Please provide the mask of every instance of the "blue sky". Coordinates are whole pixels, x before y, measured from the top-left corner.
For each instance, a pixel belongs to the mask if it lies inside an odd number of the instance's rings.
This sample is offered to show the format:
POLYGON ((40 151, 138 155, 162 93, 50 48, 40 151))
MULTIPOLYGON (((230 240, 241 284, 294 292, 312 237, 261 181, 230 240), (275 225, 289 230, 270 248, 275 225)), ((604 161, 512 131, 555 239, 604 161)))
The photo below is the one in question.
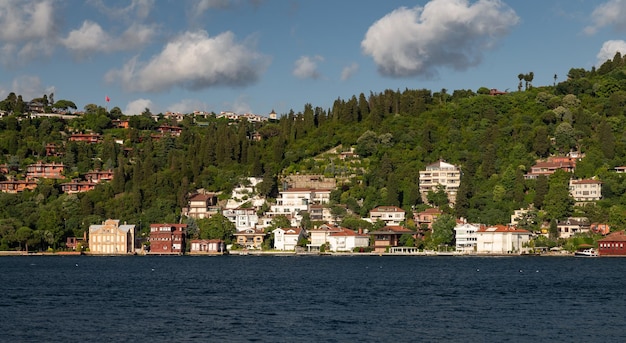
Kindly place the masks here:
POLYGON ((519 73, 534 72, 534 86, 553 84, 555 73, 563 81, 570 68, 590 68, 613 56, 616 51, 626 52, 626 0, 587 1, 583 0, 441 0, 421 1, 391 0, 383 1, 329 0, 307 1, 283 0, 0 0, 0 100, 13 91, 27 100, 54 92, 54 100, 65 99, 74 101, 80 109, 90 102, 110 108, 118 105, 126 115, 138 114, 147 106, 154 113, 169 111, 228 111, 266 115, 274 108, 278 114, 302 110, 305 103, 329 109, 335 99, 391 89, 476 90, 480 87, 516 90, 519 73))

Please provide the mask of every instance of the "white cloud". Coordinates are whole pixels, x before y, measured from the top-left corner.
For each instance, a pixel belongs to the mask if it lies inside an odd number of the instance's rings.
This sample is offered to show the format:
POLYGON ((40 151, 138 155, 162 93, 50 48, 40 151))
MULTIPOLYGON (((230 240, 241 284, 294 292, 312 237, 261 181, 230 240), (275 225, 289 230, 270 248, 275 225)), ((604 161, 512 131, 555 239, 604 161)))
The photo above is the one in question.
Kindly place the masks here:
POLYGON ((225 102, 223 105, 225 110, 240 114, 250 113, 254 113, 249 103, 249 98, 246 94, 242 94, 237 97, 233 102, 225 102))
POLYGON ((22 61, 34 58, 42 55, 47 56, 51 54, 54 48, 54 43, 57 33, 56 21, 54 17, 54 8, 52 0, 32 0, 28 1, 12 0, 0 1, 0 38, 2 57, 5 64, 15 61, 22 61))
POLYGON ((349 65, 343 68, 341 75, 341 80, 344 81, 348 80, 354 73, 358 70, 359 66, 358 64, 353 62, 349 65))
POLYGON ((251 41, 241 44, 234 41, 234 33, 226 32, 211 38, 204 30, 195 32, 186 32, 167 43, 161 52, 153 57, 147 62, 142 62, 136 57, 127 62, 121 69, 109 71, 104 78, 109 82, 121 81, 125 88, 132 91, 145 91, 150 92, 163 91, 176 87, 194 90, 199 90, 214 86, 243 86, 255 83, 269 65, 270 59, 247 45, 255 45, 251 41))
POLYGON ((591 15, 592 25, 587 26, 584 30, 587 34, 591 35, 596 33, 600 29, 607 26, 613 26, 616 31, 626 31, 626 21, 623 20, 626 15, 626 0, 609 0, 595 8, 591 15))
POLYGON ((193 9, 193 14, 200 15, 206 11, 210 9, 217 8, 221 9, 231 7, 232 1, 230 0, 195 0, 192 7, 193 9))
POLYGON ((133 20, 138 19, 146 19, 154 6, 155 0, 132 0, 128 6, 119 8, 115 7, 108 7, 106 3, 102 0, 90 0, 89 2, 101 12, 114 19, 129 19, 133 20))
POLYGON ((83 57, 98 52, 111 52, 135 49, 148 43, 155 34, 156 27, 139 24, 133 24, 119 37, 113 37, 103 30, 99 24, 86 20, 79 29, 71 31, 66 38, 61 39, 61 43, 68 49, 75 53, 78 56, 83 57))
POLYGON ((126 115, 138 115, 145 111, 147 107, 153 113, 157 113, 154 108, 154 104, 151 100, 147 99, 140 98, 135 100, 128 103, 123 113, 126 115))
POLYGON ((317 69, 318 65, 317 66, 318 62, 323 62, 324 58, 321 56, 318 55, 314 56, 302 56, 295 62, 292 74, 298 78, 303 79, 307 78, 316 79, 320 77, 320 75, 317 69))
POLYGON ((23 101, 29 101, 35 98, 41 97, 45 94, 55 93, 55 86, 43 86, 40 79, 36 76, 25 75, 14 79, 12 82, 12 91, 17 95, 22 95, 23 101))
POLYGON ((413 76, 432 77, 436 75, 438 68, 448 67, 458 70, 464 70, 481 62, 484 51, 491 48, 502 37, 508 34, 510 28, 518 23, 519 18, 514 11, 499 0, 479 0, 471 5, 468 0, 432 0, 423 7, 405 8, 398 8, 377 21, 369 28, 361 44, 363 52, 373 58, 381 74, 393 77, 402 77, 413 76))
POLYGON ((626 56, 626 41, 622 40, 610 40, 605 42, 604 42, 600 50, 596 56, 597 58, 597 66, 601 65, 608 60, 612 60, 618 50, 622 56, 626 56))
POLYGON ((168 111, 182 113, 191 113, 195 111, 208 111, 208 106, 207 104, 195 99, 184 99, 176 103, 168 106, 168 111))

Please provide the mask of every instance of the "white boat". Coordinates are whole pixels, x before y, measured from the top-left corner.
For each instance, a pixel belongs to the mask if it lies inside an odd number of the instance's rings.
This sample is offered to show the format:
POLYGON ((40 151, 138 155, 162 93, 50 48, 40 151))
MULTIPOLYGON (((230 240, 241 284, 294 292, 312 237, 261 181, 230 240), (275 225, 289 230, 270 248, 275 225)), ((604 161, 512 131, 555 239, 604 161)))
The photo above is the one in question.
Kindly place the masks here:
POLYGON ((589 248, 587 249, 579 250, 574 253, 575 256, 584 257, 596 257, 598 256, 598 252, 593 248, 589 248))

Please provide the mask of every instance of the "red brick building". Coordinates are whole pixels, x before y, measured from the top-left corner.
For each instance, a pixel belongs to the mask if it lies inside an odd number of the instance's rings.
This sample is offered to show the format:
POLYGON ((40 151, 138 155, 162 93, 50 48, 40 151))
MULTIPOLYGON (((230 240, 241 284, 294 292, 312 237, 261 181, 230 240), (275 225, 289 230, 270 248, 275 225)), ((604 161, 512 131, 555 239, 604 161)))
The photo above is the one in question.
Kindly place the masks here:
POLYGON ((39 178, 43 178, 62 179, 64 178, 63 174, 65 166, 66 165, 54 163, 47 163, 37 162, 39 163, 29 165, 27 166, 26 179, 39 178))
POLYGON ((101 170, 94 170, 89 172, 85 174, 85 179, 89 181, 94 183, 98 183, 104 181, 111 181, 113 178, 114 173, 113 170, 108 169, 110 170, 99 171, 101 170))
POLYGON ((15 194, 27 190, 34 190, 37 186, 37 182, 33 180, 10 180, 8 181, 4 181, 0 182, 0 192, 11 193, 15 194))
POLYGON ((92 143, 98 143, 102 140, 101 135, 94 133, 89 133, 85 134, 82 133, 78 134, 73 134, 69 137, 69 141, 81 142, 92 143))
POLYGON ((600 256, 626 256, 626 235, 625 231, 618 231, 610 234, 602 239, 598 240, 598 252, 600 256))
POLYGON ((187 224, 167 224, 150 224, 150 235, 149 239, 150 243, 150 254, 184 254, 186 245, 185 237, 187 224))

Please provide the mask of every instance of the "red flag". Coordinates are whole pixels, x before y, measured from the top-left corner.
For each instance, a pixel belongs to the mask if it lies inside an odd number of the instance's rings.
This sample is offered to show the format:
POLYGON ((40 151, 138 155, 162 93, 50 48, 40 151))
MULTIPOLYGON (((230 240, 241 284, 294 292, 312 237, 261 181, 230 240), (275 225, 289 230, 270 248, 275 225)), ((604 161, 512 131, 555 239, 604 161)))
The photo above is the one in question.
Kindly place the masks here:
POLYGON ((110 101, 110 98, 107 96, 105 96, 105 101, 108 102, 110 101))

